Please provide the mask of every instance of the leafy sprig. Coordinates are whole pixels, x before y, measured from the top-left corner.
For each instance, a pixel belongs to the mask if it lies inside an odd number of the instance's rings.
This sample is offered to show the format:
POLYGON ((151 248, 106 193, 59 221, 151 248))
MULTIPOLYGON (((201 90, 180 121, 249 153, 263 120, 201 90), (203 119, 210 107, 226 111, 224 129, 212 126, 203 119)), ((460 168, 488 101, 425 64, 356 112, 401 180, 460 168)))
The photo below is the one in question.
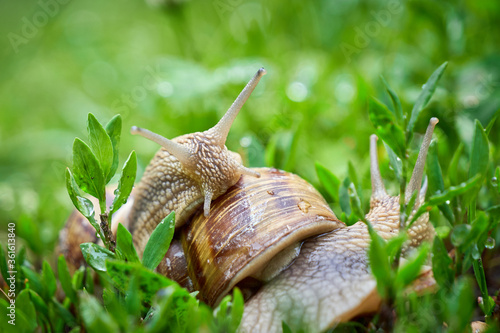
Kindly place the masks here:
POLYGON ((132 190, 136 175, 137 164, 135 151, 131 152, 123 167, 113 201, 108 210, 106 203, 106 186, 115 174, 118 166, 118 151, 122 122, 120 114, 114 117, 104 126, 100 124, 93 114, 89 112, 87 126, 89 141, 88 145, 80 139, 76 138, 73 145, 73 174, 67 167, 66 172, 66 183, 68 192, 74 205, 89 221, 95 229, 98 236, 110 252, 115 252, 115 242, 111 230, 112 216, 126 201, 132 190), (91 201, 82 195, 82 191, 93 196, 98 199, 100 212, 99 217, 100 223, 96 222, 95 209, 91 201))

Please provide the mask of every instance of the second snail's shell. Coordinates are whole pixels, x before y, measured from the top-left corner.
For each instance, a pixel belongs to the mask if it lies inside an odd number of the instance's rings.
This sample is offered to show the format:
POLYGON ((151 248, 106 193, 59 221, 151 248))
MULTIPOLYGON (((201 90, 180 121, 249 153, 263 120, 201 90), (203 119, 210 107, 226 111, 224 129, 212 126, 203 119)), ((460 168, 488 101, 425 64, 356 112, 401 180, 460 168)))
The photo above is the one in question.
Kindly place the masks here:
POLYGON ((204 217, 201 213, 195 216, 184 229, 181 237, 187 261, 189 273, 195 290, 199 290, 201 299, 211 305, 215 305, 239 282, 247 277, 259 275, 276 255, 310 237, 331 231, 344 226, 338 220, 326 202, 313 186, 296 175, 275 169, 255 169, 261 174, 260 178, 244 176, 222 196, 213 202, 209 217, 204 217))

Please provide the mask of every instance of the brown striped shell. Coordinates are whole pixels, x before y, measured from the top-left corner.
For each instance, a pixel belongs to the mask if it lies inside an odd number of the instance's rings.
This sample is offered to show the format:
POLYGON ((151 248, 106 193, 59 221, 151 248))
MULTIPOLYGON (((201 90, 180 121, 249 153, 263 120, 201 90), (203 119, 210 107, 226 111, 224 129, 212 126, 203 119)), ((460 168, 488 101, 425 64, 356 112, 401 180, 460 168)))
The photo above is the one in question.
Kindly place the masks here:
MULTIPOLYGON (((211 305, 216 305, 237 283, 245 278, 258 276, 277 255, 310 237, 331 231, 344 226, 336 217, 326 202, 313 186, 296 175, 275 169, 255 169, 261 174, 261 178, 244 176, 222 196, 213 202, 209 216, 205 218, 200 211, 183 230, 181 238, 188 265, 188 270, 195 290, 199 290, 201 299, 211 305)), ((284 262, 285 266, 291 262, 284 262)))

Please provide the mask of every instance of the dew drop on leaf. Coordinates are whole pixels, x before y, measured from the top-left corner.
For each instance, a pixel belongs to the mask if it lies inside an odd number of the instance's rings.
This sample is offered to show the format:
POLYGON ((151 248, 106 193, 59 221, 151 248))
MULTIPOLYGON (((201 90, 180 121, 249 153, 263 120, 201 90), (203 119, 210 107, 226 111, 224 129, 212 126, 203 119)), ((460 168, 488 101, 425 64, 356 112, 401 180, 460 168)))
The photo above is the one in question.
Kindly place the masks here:
POLYGON ((491 237, 488 237, 488 238, 485 243, 485 247, 488 249, 493 249, 495 246, 495 239, 491 237))

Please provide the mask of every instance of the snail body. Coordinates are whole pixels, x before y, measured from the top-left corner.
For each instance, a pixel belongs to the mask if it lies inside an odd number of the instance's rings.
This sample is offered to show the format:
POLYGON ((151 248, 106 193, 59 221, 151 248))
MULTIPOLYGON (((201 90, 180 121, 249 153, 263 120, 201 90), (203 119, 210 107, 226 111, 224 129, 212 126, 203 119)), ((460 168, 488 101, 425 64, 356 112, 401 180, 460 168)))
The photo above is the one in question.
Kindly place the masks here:
MULTIPOLYGON (((376 284, 370 272, 366 251, 370 239, 365 225, 361 221, 349 227, 339 221, 319 193, 309 184, 298 176, 274 169, 250 169, 243 166, 239 155, 228 150, 224 145, 230 127, 238 112, 265 72, 260 69, 216 126, 204 132, 189 134, 169 140, 147 130, 134 127, 131 133, 142 135, 162 145, 162 149, 156 154, 133 193, 133 197, 113 221, 129 225, 136 247, 141 257, 150 234, 159 222, 173 210, 176 214, 176 234, 180 235, 158 267, 159 272, 177 281, 190 290, 198 290, 203 301, 214 306, 235 286, 254 281, 264 285, 247 301, 240 330, 244 332, 265 331, 280 331, 283 319, 294 328, 305 327, 312 331, 321 331, 361 313, 372 311, 381 303, 376 292, 376 284)), ((399 232, 399 198, 387 196, 378 168, 376 149, 376 137, 372 135, 370 155, 373 193, 367 218, 384 238, 390 238, 399 232)), ((420 193, 415 206, 422 202, 426 190, 420 191, 426 153, 437 119, 432 118, 408 190, 407 199, 416 191, 420 193)), ((408 247, 415 246, 434 234, 428 222, 428 216, 424 214, 411 229, 408 247)))

